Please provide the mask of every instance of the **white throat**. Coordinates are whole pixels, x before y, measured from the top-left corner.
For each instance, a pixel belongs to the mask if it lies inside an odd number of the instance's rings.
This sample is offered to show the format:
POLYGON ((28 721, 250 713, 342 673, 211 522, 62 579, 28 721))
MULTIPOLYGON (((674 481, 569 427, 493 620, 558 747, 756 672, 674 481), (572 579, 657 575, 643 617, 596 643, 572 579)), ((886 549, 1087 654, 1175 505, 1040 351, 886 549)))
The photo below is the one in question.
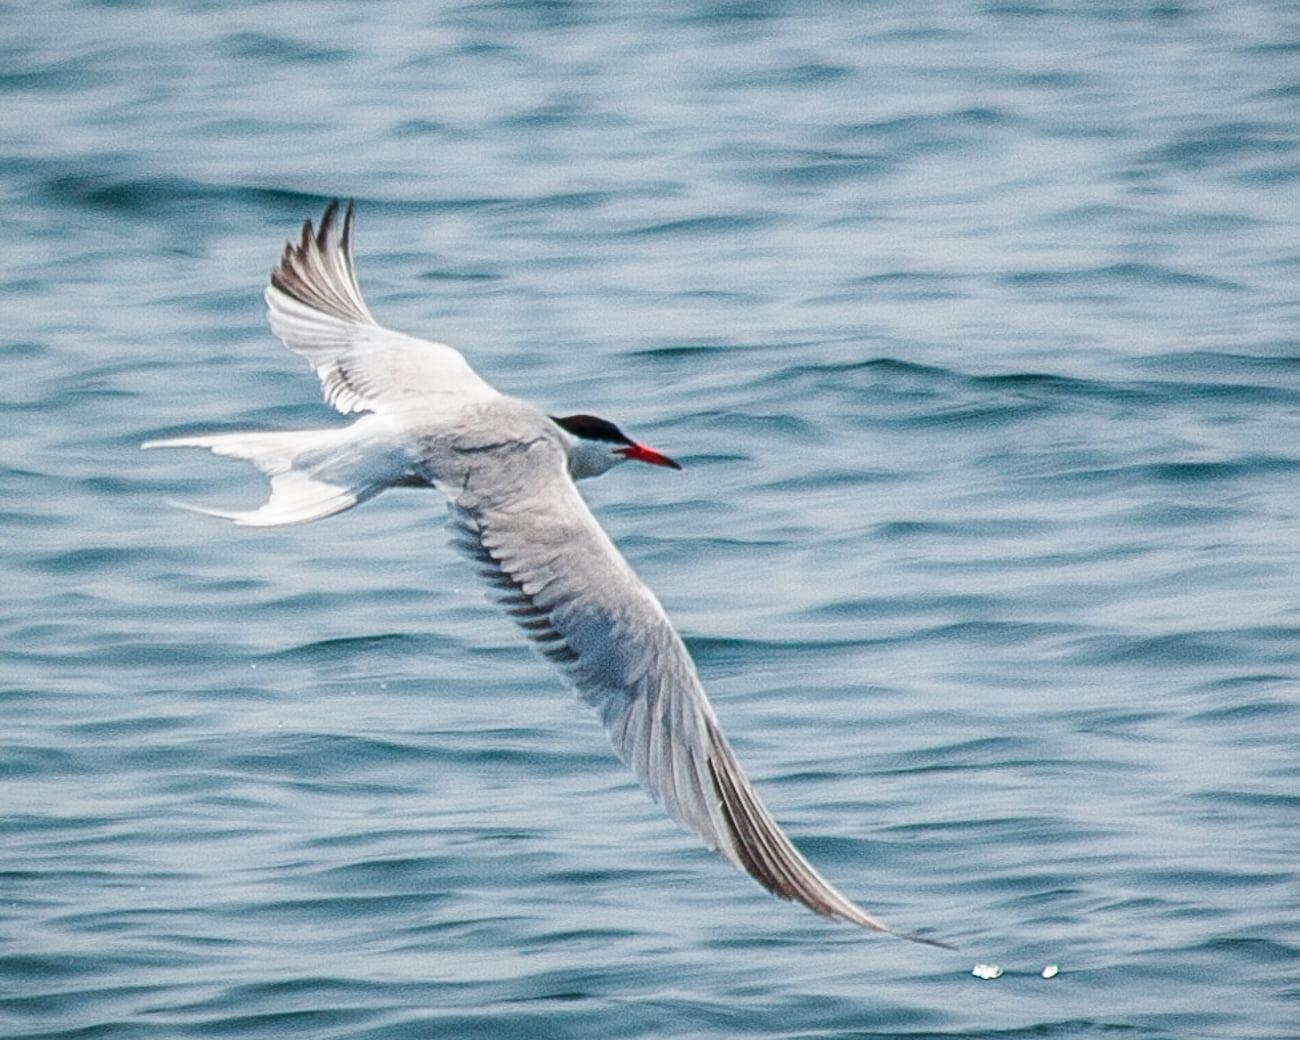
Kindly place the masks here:
POLYGON ((620 455, 614 453, 615 445, 609 442, 593 440, 569 436, 569 472, 575 481, 601 475, 626 459, 620 455))

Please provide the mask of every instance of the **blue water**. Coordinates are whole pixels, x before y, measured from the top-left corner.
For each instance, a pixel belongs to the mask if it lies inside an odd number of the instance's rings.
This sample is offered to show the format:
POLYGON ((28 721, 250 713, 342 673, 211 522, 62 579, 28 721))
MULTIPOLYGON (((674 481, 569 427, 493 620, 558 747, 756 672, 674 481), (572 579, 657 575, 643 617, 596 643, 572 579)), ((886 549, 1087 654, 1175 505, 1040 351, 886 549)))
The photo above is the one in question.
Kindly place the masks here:
POLYGON ((586 4, 80 3, 4 5, 1 66, 0 515, 6 574, 0 606, 0 1028, 5 1038, 999 1037, 1271 1038, 1300 1036, 1300 16, 1295 4, 586 4), (459 345, 488 380, 552 410, 601 413, 687 465, 682 474, 627 467, 587 486, 594 508, 685 634, 733 744, 777 816, 826 875, 886 921, 959 943, 951 953, 832 924, 771 898, 670 824, 613 757, 598 727, 480 593, 468 567, 446 548, 439 500, 399 491, 316 526, 251 532, 167 508, 169 498, 238 509, 261 499, 256 473, 197 453, 140 453, 141 440, 203 429, 288 428, 335 423, 310 372, 265 330, 259 292, 284 240, 335 195, 358 198, 361 282, 382 321, 459 345))

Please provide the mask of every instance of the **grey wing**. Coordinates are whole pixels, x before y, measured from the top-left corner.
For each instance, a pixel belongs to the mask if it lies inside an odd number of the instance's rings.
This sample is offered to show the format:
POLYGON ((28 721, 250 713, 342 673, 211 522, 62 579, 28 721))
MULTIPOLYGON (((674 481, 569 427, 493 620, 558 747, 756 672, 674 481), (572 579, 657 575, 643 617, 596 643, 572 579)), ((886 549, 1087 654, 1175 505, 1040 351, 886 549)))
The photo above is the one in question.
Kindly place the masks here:
POLYGON ((461 489, 451 503, 455 544, 477 564, 509 614, 547 657, 558 665, 584 701, 598 714, 617 752, 651 796, 675 818, 774 895, 801 903, 820 914, 885 932, 891 929, 859 908, 825 880, 796 849, 761 802, 727 743, 687 650, 652 592, 642 583, 595 520, 566 471, 562 449, 548 438, 500 447, 466 471, 461 489))
POLYGON ((352 246, 354 205, 349 202, 340 233, 336 227, 338 203, 333 201, 325 210, 317 231, 306 221, 298 241, 287 244, 265 292, 271 329, 289 349, 306 358, 318 374, 326 401, 341 412, 382 411, 423 399, 433 401, 447 394, 460 400, 492 397, 496 392, 474 372, 461 354, 452 347, 395 332, 378 324, 368 310, 356 279, 352 246))

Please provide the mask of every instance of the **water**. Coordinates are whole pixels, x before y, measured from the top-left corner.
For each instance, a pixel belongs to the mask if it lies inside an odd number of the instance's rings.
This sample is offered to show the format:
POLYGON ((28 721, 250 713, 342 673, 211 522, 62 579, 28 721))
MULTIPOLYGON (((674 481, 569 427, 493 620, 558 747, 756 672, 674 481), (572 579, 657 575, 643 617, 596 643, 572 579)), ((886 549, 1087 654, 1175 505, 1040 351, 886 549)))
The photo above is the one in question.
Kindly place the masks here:
POLYGON ((2 40, 3 533, 7 576, 0 605, 0 1034, 9 1037, 1076 1037, 1300 1037, 1300 249, 1300 13, 1293 4, 908 5, 474 3, 443 5, 77 3, 6 6, 2 40), (871 936, 773 900, 678 831, 633 785, 596 726, 485 600, 445 541, 435 497, 398 491, 318 526, 249 532, 165 508, 168 498, 241 508, 260 499, 255 473, 196 453, 139 453, 142 439, 200 430, 334 423, 309 372, 265 331, 258 293, 284 239, 334 195, 358 198, 362 284, 383 321, 458 344, 489 380, 553 410, 602 413, 687 464, 685 473, 620 470, 587 488, 599 515, 685 633, 733 743, 774 811, 821 869, 874 913, 959 943, 955 954, 871 936))

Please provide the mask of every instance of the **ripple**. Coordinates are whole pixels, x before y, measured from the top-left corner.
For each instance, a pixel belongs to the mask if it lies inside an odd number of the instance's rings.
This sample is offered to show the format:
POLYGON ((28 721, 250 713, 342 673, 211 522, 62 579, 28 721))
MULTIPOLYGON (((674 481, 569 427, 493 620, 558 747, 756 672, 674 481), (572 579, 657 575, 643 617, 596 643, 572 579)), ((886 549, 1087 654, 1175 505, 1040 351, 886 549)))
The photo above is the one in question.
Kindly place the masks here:
POLYGON ((234 58, 240 60, 269 60, 277 63, 336 64, 355 57, 358 53, 354 49, 331 47, 314 47, 284 35, 250 31, 231 34, 219 42, 234 58))
POLYGON ((1029 270, 1006 273, 1000 276, 1000 281, 1011 286, 1058 289, 1067 288, 1122 287, 1183 288, 1208 289, 1220 292, 1243 292, 1246 286, 1228 280, 1147 263, 1129 262, 1094 267, 1052 271, 1044 270, 1029 270))

